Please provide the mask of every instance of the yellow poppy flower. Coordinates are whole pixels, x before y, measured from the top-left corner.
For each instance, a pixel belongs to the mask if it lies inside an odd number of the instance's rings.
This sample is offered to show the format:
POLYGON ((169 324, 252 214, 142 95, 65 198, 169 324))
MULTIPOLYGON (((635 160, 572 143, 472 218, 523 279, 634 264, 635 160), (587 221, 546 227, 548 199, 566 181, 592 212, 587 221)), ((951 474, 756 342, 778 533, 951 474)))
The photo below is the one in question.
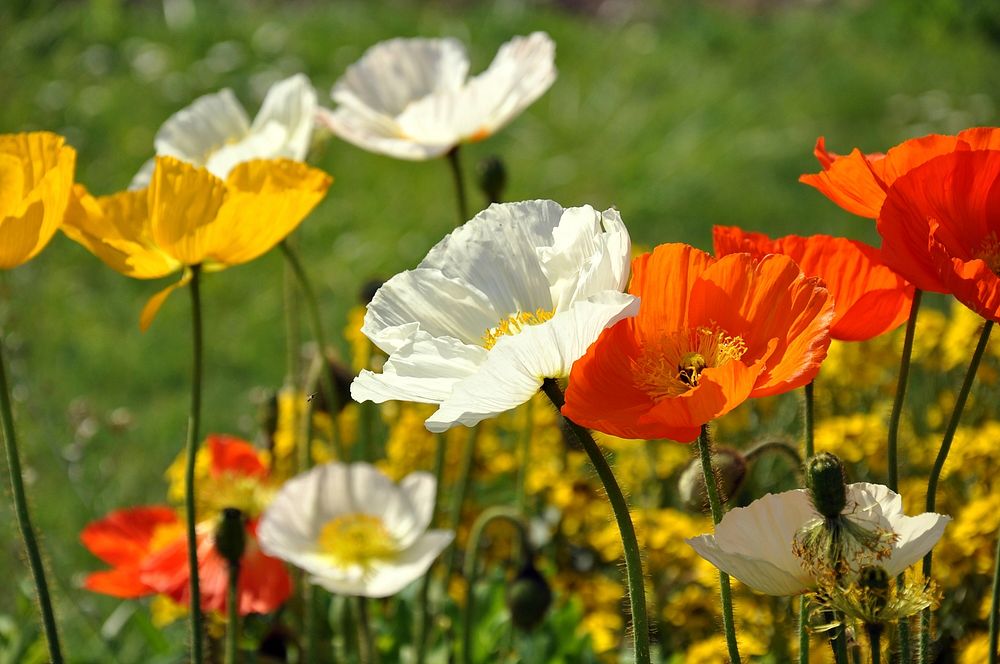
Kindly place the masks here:
POLYGON ((66 144, 63 137, 47 132, 0 134, 0 269, 11 269, 29 260, 42 250, 63 221, 73 183, 76 155, 75 150, 66 144))
POLYGON ((169 293, 190 281, 190 266, 202 266, 208 272, 247 262, 265 253, 292 232, 323 197, 333 179, 326 173, 292 160, 256 160, 237 165, 223 182, 206 170, 171 157, 158 157, 149 188, 95 198, 77 184, 63 230, 118 272, 139 279, 159 278, 183 269, 182 279, 150 298, 140 317, 140 326, 145 331, 169 293))

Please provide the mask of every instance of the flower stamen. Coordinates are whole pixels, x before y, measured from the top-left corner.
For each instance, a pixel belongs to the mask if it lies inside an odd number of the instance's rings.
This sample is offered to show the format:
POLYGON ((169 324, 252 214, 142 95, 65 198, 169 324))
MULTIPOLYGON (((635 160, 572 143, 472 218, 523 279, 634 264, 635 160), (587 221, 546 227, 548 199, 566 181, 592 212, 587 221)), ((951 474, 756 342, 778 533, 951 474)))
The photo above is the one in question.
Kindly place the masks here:
POLYGON ((336 517, 325 524, 321 530, 318 539, 318 546, 321 552, 330 557, 334 564, 341 568, 358 567, 369 572, 375 563, 392 560, 398 555, 400 548, 394 537, 390 534, 381 518, 373 515, 357 513, 336 517))
POLYGON ((748 348, 742 337, 730 335, 716 327, 700 327, 662 336, 644 344, 641 354, 633 367, 637 387, 647 393, 655 400, 678 396, 698 386, 702 372, 707 368, 722 366, 731 361, 741 359, 748 348))
POLYGON ((482 346, 488 350, 492 349, 500 338, 504 336, 512 336, 520 332, 526 327, 543 323, 549 320, 555 315, 555 312, 539 308, 532 312, 526 312, 518 311, 501 320, 495 327, 487 329, 482 338, 482 346))

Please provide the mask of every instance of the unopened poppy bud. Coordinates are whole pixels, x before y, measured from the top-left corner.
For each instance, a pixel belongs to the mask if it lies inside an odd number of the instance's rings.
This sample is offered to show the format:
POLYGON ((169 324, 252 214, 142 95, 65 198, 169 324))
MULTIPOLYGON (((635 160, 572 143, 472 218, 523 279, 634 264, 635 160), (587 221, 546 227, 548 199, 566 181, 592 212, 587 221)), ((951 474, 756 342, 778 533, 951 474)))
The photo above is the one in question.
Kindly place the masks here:
MULTIPOLYGON (((717 447, 712 454, 712 464, 718 478, 722 501, 726 501, 740 491, 746 476, 747 466, 746 459, 740 451, 727 447, 717 447)), ((686 468, 679 479, 679 493, 684 505, 691 511, 702 512, 709 508, 701 462, 695 458, 686 468)))
POLYGON ((506 601, 513 625, 528 632, 538 626, 542 621, 552 601, 552 592, 548 583, 529 559, 508 587, 506 595, 506 601))
POLYGON ((492 203, 497 203, 502 201, 507 182, 507 173, 503 161, 497 156, 493 155, 483 159, 477 165, 478 184, 485 197, 492 203))
POLYGON ((257 419, 260 429, 264 434, 270 444, 278 427, 278 397, 277 393, 270 390, 266 397, 262 398, 258 405, 257 419))
POLYGON ((815 508, 824 518, 831 519, 840 516, 846 507, 847 499, 847 493, 842 462, 835 455, 828 453, 820 453, 810 458, 806 465, 806 484, 815 508))
POLYGON ((245 550, 246 542, 244 516, 242 511, 235 508, 228 507, 223 509, 215 538, 215 546, 220 555, 232 566, 238 566, 245 550))

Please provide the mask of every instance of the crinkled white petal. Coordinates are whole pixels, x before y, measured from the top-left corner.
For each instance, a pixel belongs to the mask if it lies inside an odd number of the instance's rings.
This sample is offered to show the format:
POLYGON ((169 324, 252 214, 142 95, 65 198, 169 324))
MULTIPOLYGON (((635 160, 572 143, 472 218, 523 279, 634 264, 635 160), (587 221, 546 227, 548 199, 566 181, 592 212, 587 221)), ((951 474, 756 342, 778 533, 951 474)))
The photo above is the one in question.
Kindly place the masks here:
POLYGON ((469 64, 464 45, 456 39, 396 38, 376 44, 367 50, 360 60, 351 65, 335 85, 330 96, 340 104, 355 108, 362 107, 386 116, 394 117, 402 113, 409 104, 434 92, 458 88, 467 76, 469 64))
POLYGON ((151 181, 152 176, 155 169, 155 159, 148 159, 140 168, 138 172, 133 177, 128 187, 129 190, 135 190, 144 189, 148 187, 151 181))
POLYGON ((198 98, 188 106, 172 115, 159 129, 154 140, 156 154, 175 157, 199 166, 204 166, 212 153, 228 143, 242 140, 249 131, 249 123, 246 113, 231 90, 227 88, 218 92, 205 95, 198 98))
POLYGON ((284 140, 276 152, 260 157, 284 157, 300 161, 305 159, 309 150, 317 105, 317 95, 308 78, 303 74, 296 74, 274 84, 270 87, 250 128, 250 133, 262 132, 269 126, 276 126, 284 129, 284 140))
POLYGON ((431 159, 442 156, 454 147, 454 143, 431 144, 415 142, 404 136, 395 120, 386 116, 374 115, 346 106, 340 106, 336 110, 318 109, 316 121, 323 125, 340 138, 362 149, 400 159, 419 161, 431 159))
POLYGON ((270 123, 258 130, 248 134, 241 140, 227 144, 214 151, 207 159, 205 166, 212 174, 221 179, 225 179, 233 168, 239 164, 250 160, 275 158, 281 156, 288 136, 285 128, 275 123, 270 123))
POLYGON ((800 561, 791 551, 796 532, 805 524, 818 516, 805 490, 800 489, 781 493, 765 495, 748 506, 729 510, 715 529, 715 537, 718 545, 728 552, 750 558, 763 560, 807 583, 810 578, 802 568, 800 561))
POLYGON ((434 337, 450 336, 467 343, 480 344, 487 330, 499 323, 501 313, 475 284, 442 274, 440 270, 422 267, 395 275, 381 286, 368 306, 362 332, 384 351, 393 353, 400 345, 392 329, 417 322, 418 328, 408 328, 414 335, 417 329, 434 337))
POLYGON ((639 299, 617 291, 607 291, 584 301, 574 303, 568 310, 558 313, 549 321, 527 327, 518 333, 500 338, 476 373, 457 383, 450 394, 425 424, 429 431, 441 432, 458 423, 469 426, 514 408, 528 400, 537 392, 545 378, 567 377, 574 362, 581 357, 605 328, 626 317, 633 316, 638 312, 639 299))
POLYGON ((405 542, 401 541, 401 546, 409 546, 413 539, 428 528, 433 520, 435 505, 436 480, 432 474, 424 471, 418 471, 409 474, 399 482, 399 486, 407 496, 413 509, 416 520, 412 534, 402 538, 405 542))
POLYGON ((435 530, 427 532, 390 563, 379 565, 366 573, 359 569, 346 571, 331 565, 321 568, 303 568, 312 574, 311 581, 334 593, 361 596, 372 598, 382 598, 397 594, 412 582, 422 577, 445 548, 450 544, 454 537, 453 532, 435 530))
POLYGON ((487 352, 483 347, 467 345, 451 337, 432 337, 420 331, 404 345, 396 350, 384 364, 382 374, 365 370, 351 383, 351 396, 357 402, 372 401, 380 403, 391 400, 412 401, 422 403, 439 403, 448 396, 459 381, 476 372, 487 356, 487 352))
POLYGON ((798 594, 808 589, 809 585, 798 576, 766 560, 724 550, 712 535, 702 535, 685 540, 698 554, 721 570, 738 579, 758 592, 778 596, 798 594))

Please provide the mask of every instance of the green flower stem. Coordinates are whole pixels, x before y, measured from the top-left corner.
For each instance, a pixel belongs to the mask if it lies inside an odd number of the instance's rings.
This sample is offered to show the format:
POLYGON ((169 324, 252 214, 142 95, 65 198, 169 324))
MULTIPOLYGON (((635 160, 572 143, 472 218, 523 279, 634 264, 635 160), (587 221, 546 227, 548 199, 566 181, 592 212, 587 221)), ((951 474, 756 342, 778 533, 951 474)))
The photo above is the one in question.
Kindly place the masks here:
POLYGON ((286 336, 286 374, 285 381, 286 385, 296 386, 302 378, 302 367, 300 347, 301 341, 301 325, 295 272, 287 263, 283 272, 283 305, 286 336))
MULTIPOLYGON (((936 493, 939 480, 973 382, 988 342, 993 325, 993 321, 986 320, 984 324, 979 341, 970 360, 970 364, 960 389, 937 456, 929 477, 926 501, 926 512, 934 512, 936 507, 936 493)), ((929 650, 931 638, 931 608, 925 608, 921 614, 920 652, 919 657, 920 664, 926 664, 929 660, 929 650)), ((923 559, 922 572, 925 580, 930 580, 932 573, 932 552, 928 552, 923 559)))
POLYGON ((806 461, 815 454, 814 443, 814 382, 811 381, 804 386, 803 391, 803 424, 804 454, 806 461))
POLYGON ((310 280, 299 258, 286 240, 279 244, 288 265, 296 276, 302 294, 304 298, 313 335, 319 349, 319 357, 321 361, 320 383, 332 421, 332 443, 339 461, 348 462, 337 419, 341 404, 331 373, 326 365, 326 339, 316 296, 310 280))
POLYGON ((225 664, 236 664, 237 660, 240 626, 240 620, 238 600, 238 584, 241 565, 229 563, 228 568, 227 620, 227 627, 225 649, 225 664))
MULTIPOLYGON (((698 439, 698 447, 712 516, 714 524, 718 524, 723 518, 723 507, 719 491, 717 478, 711 463, 711 443, 708 424, 704 424, 701 429, 701 433, 698 439)), ((726 637, 728 651, 732 664, 740 664, 741 660, 736 637, 732 600, 729 575, 720 570, 720 584, 723 615, 723 626, 726 637)), ((807 389, 807 402, 810 401, 811 392, 807 389)))
POLYGON ((30 569, 35 585, 43 629, 51 662, 58 664, 63 662, 56 622, 39 545, 31 522, 18 451, 9 388, 6 376, 5 360, 0 343, 0 423, 2 427, 4 445, 10 478, 11 491, 16 519, 22 538, 30 569))
POLYGON ((800 664, 809 664, 810 639, 808 628, 809 615, 808 606, 808 601, 805 594, 799 596, 799 614, 798 625, 799 655, 798 660, 800 664))
MULTIPOLYGON (((907 388, 910 365, 916 322, 923 292, 917 289, 914 293, 908 320, 906 327, 895 396, 888 426, 887 454, 888 458, 888 488, 898 493, 898 437, 901 414, 907 388)), ((907 621, 900 621, 901 626, 907 621)))
MULTIPOLYGON (((448 526, 458 530, 470 485, 471 473, 474 461, 479 431, 478 427, 469 428, 468 435, 463 452, 457 480, 454 490, 449 517, 448 526)), ((446 584, 451 580, 457 566, 458 556, 456 550, 452 552, 449 558, 445 580, 446 584)))
POLYGON ((884 626, 880 625, 866 625, 866 631, 869 637, 871 656, 871 664, 881 664, 881 634, 884 626))
MULTIPOLYGON (((432 577, 433 566, 422 578, 418 594, 418 601, 419 609, 418 613, 415 640, 415 664, 424 664, 426 657, 426 649, 429 638, 430 626, 432 614, 429 596, 429 589, 432 577)), ((447 442, 444 434, 436 434, 435 439, 436 446, 434 466, 435 488, 434 506, 436 512, 440 501, 442 491, 443 475, 445 463, 447 442)))
POLYGON ((523 512, 527 506, 526 481, 528 471, 533 429, 533 416, 534 412, 533 400, 529 399, 523 406, 523 410, 525 417, 525 424, 519 440, 518 470, 516 480, 515 494, 518 508, 523 512))
POLYGON ((776 440, 767 440, 759 442, 749 449, 745 451, 743 455, 745 460, 749 463, 769 452, 776 452, 780 453, 793 463, 796 469, 801 469, 803 460, 794 446, 783 440, 778 439, 776 440))
POLYGON ((997 664, 998 660, 997 654, 1000 637, 1000 630, 998 630, 998 620, 1000 620, 1000 537, 998 537, 993 579, 990 611, 989 620, 989 664, 997 664))
POLYGON ((483 511, 473 525, 465 555, 463 571, 466 582, 465 606, 463 612, 461 661, 465 664, 472 664, 472 639, 475 616, 474 597, 474 587, 478 578, 477 559, 479 547, 484 533, 488 525, 497 520, 507 520, 516 527, 523 557, 526 561, 531 555, 528 528, 520 511, 502 506, 496 506, 483 511))
POLYGON ((196 458, 200 439, 201 397, 203 367, 203 332, 200 291, 201 265, 191 266, 190 288, 192 309, 192 337, 193 341, 191 402, 186 443, 184 495, 188 561, 190 582, 190 621, 191 659, 194 664, 200 664, 204 661, 203 646, 203 632, 197 547, 197 526, 195 478, 196 458))
POLYGON ((455 145, 446 155, 453 178, 456 195, 457 204, 458 222, 455 226, 460 226, 469 220, 465 183, 461 165, 460 154, 460 145, 455 145))
POLYGON ((360 657, 362 664, 377 664, 378 658, 378 653, 373 638, 370 622, 367 598, 358 596, 357 599, 359 642, 360 657))
MULTIPOLYGON (((616 519, 622 540, 633 625, 634 663, 639 664, 648 664, 650 660, 649 631, 641 556, 627 502, 602 451, 589 431, 567 418, 562 418, 587 453, 603 484, 616 519)), ((560 411, 564 403, 563 393, 554 379, 546 378, 541 389, 560 411)), ((738 658, 733 664, 739 664, 738 658)))

